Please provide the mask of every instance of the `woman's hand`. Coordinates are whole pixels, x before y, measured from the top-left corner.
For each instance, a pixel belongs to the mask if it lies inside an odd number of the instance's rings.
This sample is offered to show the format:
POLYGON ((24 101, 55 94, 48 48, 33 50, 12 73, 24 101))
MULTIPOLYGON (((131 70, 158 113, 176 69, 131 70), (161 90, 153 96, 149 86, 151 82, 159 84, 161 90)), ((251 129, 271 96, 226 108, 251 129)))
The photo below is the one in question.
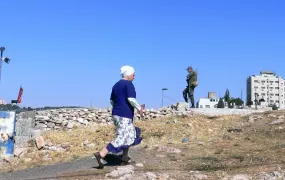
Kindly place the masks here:
POLYGON ((141 118, 144 114, 145 110, 145 104, 142 104, 141 106, 140 113, 141 118))

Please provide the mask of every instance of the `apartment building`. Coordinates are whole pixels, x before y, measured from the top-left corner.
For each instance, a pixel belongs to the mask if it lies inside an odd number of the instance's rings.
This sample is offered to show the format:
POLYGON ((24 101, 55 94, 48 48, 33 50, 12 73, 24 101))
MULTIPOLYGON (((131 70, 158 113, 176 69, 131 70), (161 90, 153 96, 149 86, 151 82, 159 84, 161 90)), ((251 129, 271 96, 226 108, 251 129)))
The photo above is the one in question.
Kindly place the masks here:
POLYGON ((3 105, 7 104, 5 100, 0 100, 0 104, 5 104, 3 105))
POLYGON ((276 74, 272 72, 268 71, 261 71, 259 75, 255 75, 247 77, 247 104, 250 103, 250 102, 254 104, 255 100, 255 93, 259 94, 258 95, 258 100, 260 101, 264 100, 264 103, 268 106, 275 104, 280 108, 284 108, 285 106, 284 91, 285 81, 280 76, 276 76, 276 74))

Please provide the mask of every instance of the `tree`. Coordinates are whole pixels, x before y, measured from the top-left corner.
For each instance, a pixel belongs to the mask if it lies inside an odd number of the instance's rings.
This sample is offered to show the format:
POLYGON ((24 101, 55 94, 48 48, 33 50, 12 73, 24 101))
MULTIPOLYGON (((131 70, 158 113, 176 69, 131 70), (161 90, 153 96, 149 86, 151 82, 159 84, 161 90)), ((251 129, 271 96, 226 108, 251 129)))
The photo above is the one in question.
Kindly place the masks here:
POLYGON ((230 97, 230 93, 227 87, 224 97, 225 103, 226 101, 229 105, 230 97))
POLYGON ((217 108, 224 108, 225 106, 225 105, 223 101, 221 97, 218 102, 217 108))
POLYGON ((246 105, 248 106, 253 105, 253 101, 248 101, 246 105))
POLYGON ((278 110, 278 108, 276 104, 273 104, 272 109, 273 110, 278 110))
POLYGON ((239 98, 232 98, 230 101, 230 103, 234 103, 235 105, 239 106, 243 105, 244 102, 239 98))

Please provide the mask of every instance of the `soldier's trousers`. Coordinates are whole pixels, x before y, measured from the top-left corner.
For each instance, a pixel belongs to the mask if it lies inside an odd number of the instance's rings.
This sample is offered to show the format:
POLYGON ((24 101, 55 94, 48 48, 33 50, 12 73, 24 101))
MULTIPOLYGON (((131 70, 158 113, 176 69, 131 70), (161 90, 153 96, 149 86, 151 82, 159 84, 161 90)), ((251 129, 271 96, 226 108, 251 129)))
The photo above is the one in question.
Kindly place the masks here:
POLYGON ((191 104, 192 106, 190 107, 195 107, 194 95, 194 91, 195 87, 189 87, 187 86, 183 91, 183 95, 185 102, 189 103, 188 102, 188 96, 191 102, 191 104))

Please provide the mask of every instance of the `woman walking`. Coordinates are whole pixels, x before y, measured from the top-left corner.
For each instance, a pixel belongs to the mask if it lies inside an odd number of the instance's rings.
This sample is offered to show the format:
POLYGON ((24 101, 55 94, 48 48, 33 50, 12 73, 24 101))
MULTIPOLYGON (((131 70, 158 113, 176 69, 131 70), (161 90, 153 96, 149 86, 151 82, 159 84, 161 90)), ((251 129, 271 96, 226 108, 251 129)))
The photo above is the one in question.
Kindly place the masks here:
POLYGON ((128 155, 129 147, 136 145, 141 143, 142 139, 140 136, 140 129, 134 126, 133 122, 134 114, 134 109, 137 109, 142 117, 143 113, 143 109, 139 104, 136 99, 136 93, 135 88, 132 82, 135 78, 135 71, 133 67, 127 66, 123 66, 120 70, 122 77, 113 87, 111 93, 110 102, 112 106, 112 116, 114 124, 116 128, 116 138, 112 141, 104 148, 99 152, 95 153, 95 156, 98 162, 100 168, 104 168, 103 159, 109 152, 116 153, 123 151, 122 161, 122 165, 129 164, 130 158, 128 155))

